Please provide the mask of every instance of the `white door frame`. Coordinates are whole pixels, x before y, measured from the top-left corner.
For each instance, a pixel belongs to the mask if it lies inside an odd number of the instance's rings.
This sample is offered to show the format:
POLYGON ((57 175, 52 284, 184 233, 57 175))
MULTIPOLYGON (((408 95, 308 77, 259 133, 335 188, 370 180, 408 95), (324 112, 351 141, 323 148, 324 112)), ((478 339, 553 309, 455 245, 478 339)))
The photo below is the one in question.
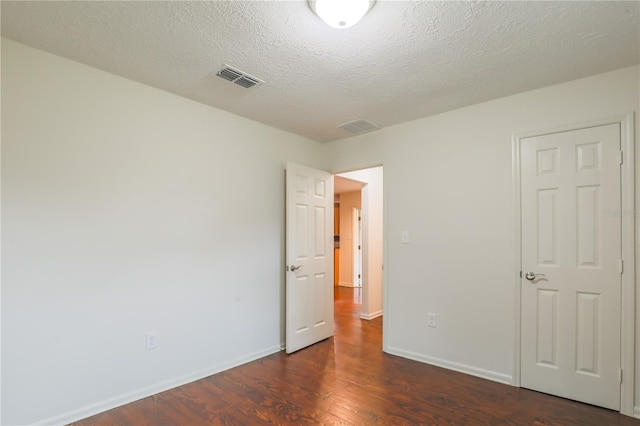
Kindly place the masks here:
POLYGON ((629 416, 634 416, 635 392, 635 300, 636 291, 635 280, 635 193, 634 112, 628 114, 590 122, 556 127, 523 133, 514 133, 512 139, 512 181, 514 221, 514 247, 513 274, 515 286, 514 296, 514 364, 512 385, 520 387, 521 352, 520 348, 521 334, 521 223, 521 203, 520 150, 521 140, 525 138, 610 124, 620 124, 621 136, 621 147, 624 159, 621 171, 622 205, 622 255, 624 262, 624 272, 622 276, 621 303, 621 367, 623 371, 623 378, 621 386, 620 413, 629 416))
POLYGON ((354 207, 352 210, 352 234, 353 238, 352 245, 353 254, 352 258, 353 278, 354 287, 362 287, 362 254, 361 223, 360 216, 361 208, 354 207))

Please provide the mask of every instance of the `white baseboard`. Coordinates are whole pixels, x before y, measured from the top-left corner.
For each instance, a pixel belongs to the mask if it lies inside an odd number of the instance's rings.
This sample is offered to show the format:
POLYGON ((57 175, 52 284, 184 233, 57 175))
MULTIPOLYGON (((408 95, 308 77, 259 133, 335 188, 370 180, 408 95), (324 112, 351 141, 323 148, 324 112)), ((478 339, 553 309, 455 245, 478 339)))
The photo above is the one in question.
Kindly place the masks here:
POLYGON ((68 424, 136 401, 204 378, 272 354, 281 351, 280 346, 276 346, 250 354, 225 362, 171 379, 140 389, 103 401, 46 419, 33 423, 41 425, 53 425, 68 424))
POLYGON ((640 406, 636 406, 634 410, 634 417, 640 419, 640 406))
POLYGON ((369 314, 361 313, 360 318, 363 319, 367 320, 371 320, 378 317, 383 315, 383 311, 381 310, 369 314))
POLYGON ((510 375, 496 372, 479 368, 464 364, 432 357, 391 347, 389 347, 384 351, 390 354, 425 363, 451 370, 467 374, 500 383, 510 385, 512 384, 512 376, 510 375))
POLYGON ((339 282, 338 285, 344 287, 351 287, 351 288, 355 287, 353 283, 347 282, 339 282))

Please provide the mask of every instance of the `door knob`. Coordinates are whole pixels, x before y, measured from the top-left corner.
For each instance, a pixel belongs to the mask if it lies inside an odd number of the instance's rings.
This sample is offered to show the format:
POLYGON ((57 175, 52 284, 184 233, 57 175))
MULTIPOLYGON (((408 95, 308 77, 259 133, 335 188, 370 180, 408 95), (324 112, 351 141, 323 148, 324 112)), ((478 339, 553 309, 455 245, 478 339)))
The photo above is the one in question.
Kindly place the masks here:
POLYGON ((290 268, 291 271, 294 272, 302 268, 302 265, 292 265, 290 268))
POLYGON ((528 272, 525 274, 525 278, 528 280, 532 281, 538 278, 539 277, 546 277, 546 275, 544 274, 536 274, 532 272, 528 272))

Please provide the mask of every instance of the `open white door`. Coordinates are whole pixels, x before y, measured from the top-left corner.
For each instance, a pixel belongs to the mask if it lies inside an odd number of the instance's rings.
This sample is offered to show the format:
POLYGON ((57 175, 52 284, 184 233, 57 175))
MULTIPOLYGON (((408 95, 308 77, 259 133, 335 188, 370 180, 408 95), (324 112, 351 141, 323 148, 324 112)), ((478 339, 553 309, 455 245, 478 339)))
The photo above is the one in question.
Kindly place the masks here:
POLYGON ((621 210, 620 143, 620 128, 618 124, 607 125, 522 139, 521 144, 522 259, 521 302, 521 386, 536 390, 616 410, 620 409, 621 282, 622 264, 620 215, 608 213, 621 210))
POLYGON ((291 353, 334 335, 333 276, 333 176, 326 172, 287 162, 286 172, 286 352, 291 353))

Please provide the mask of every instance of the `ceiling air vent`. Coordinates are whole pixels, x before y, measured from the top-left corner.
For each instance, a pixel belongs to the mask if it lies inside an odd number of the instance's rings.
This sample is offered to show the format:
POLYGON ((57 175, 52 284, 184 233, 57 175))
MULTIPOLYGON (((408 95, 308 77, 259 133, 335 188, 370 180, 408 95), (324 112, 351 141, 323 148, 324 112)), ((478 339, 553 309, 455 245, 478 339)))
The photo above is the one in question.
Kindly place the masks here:
POLYGON ((254 86, 260 84, 260 81, 258 80, 245 75, 241 77, 233 82, 245 88, 249 88, 254 86))
POLYGON ((239 70, 238 70, 226 65, 216 73, 217 76, 234 83, 245 88, 250 88, 259 85, 265 82, 239 70))
POLYGON ((379 126, 369 121, 361 119, 356 120, 339 125, 338 127, 351 133, 354 134, 362 133, 374 130, 380 129, 379 126))

